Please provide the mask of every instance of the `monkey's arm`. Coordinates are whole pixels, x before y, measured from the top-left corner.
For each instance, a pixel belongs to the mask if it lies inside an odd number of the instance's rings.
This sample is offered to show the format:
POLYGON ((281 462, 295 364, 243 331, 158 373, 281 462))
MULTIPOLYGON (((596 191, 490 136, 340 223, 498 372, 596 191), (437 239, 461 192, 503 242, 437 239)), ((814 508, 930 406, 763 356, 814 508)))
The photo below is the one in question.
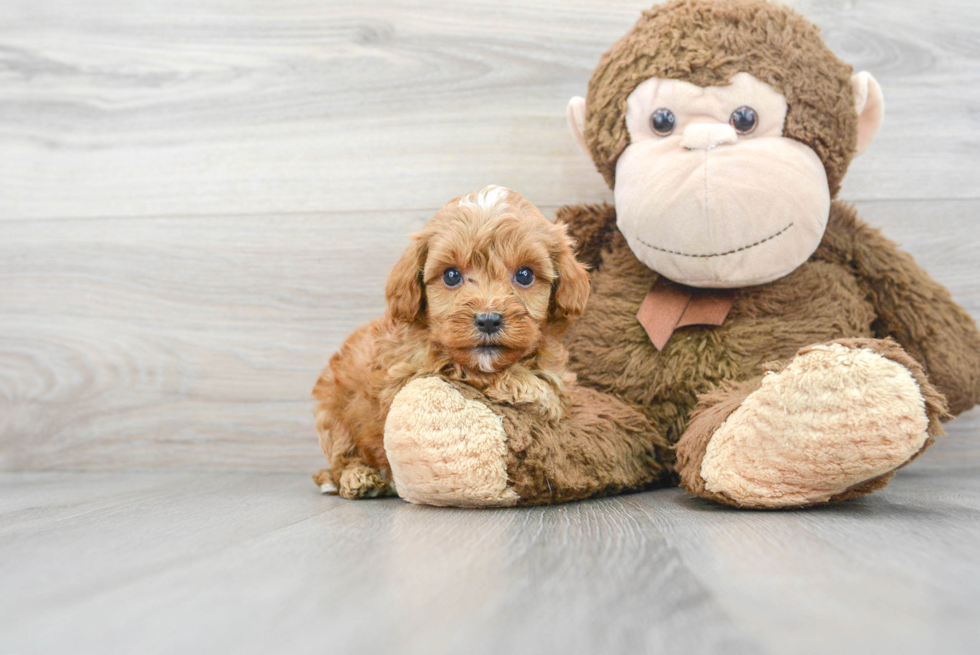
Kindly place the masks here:
POLYGON ((641 412, 609 395, 578 386, 571 390, 571 404, 562 420, 556 423, 508 403, 495 403, 469 385, 433 377, 414 380, 404 387, 394 399, 385 427, 385 445, 396 489, 402 498, 420 504, 464 506, 502 506, 549 504, 676 483, 667 463, 673 460, 673 449, 641 412))
POLYGON ((923 365, 931 381, 947 399, 950 414, 957 415, 980 402, 980 333, 973 318, 953 300, 948 290, 929 276, 913 259, 875 229, 858 220, 853 207, 834 202, 827 232, 831 247, 843 256, 843 263, 851 269, 867 292, 876 309, 877 319, 874 325, 876 336, 880 338, 890 336, 900 343, 907 352, 923 365))
POLYGON ((616 230, 616 216, 614 207, 604 203, 597 205, 567 205, 558 209, 556 219, 568 225, 568 233, 577 242, 576 257, 594 270, 601 264, 603 251, 607 248, 616 230))

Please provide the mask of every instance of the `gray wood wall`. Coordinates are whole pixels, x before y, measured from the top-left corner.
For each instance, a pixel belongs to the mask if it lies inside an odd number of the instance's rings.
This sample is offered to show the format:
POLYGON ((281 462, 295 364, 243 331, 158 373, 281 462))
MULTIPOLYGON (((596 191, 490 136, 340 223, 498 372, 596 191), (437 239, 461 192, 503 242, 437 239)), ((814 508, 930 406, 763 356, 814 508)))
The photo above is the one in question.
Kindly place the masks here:
MULTIPOLYGON (((383 280, 410 232, 450 197, 494 182, 517 189, 548 212, 565 203, 610 199, 602 181, 566 131, 563 112, 568 97, 582 93, 597 58, 650 3, 555 0, 481 2, 134 0, 4 0, 0 5, 0 469, 113 469, 133 466, 312 471, 321 461, 309 413, 308 391, 329 355, 350 331, 382 310, 383 280)), ((886 96, 886 121, 873 147, 853 164, 841 195, 917 257, 976 317, 980 317, 980 6, 972 0, 801 0, 790 3, 823 27, 826 40, 841 57, 877 76, 886 96)), ((980 427, 976 410, 958 422, 980 427)))

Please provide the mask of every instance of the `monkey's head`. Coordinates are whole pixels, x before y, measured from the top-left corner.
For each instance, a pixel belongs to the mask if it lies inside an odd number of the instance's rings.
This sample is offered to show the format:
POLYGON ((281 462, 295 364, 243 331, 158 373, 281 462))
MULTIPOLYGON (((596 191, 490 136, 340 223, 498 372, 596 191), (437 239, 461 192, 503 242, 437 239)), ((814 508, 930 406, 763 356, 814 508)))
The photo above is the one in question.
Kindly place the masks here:
POLYGON ((568 104, 569 125, 614 192, 618 226, 637 257, 653 270, 677 282, 700 287, 736 287, 765 283, 789 274, 810 257, 824 236, 830 208, 851 159, 871 143, 880 125, 884 109, 879 85, 868 73, 855 74, 825 46, 816 27, 790 9, 761 0, 675 0, 646 11, 633 29, 603 55, 590 80, 587 99, 575 97, 568 104))

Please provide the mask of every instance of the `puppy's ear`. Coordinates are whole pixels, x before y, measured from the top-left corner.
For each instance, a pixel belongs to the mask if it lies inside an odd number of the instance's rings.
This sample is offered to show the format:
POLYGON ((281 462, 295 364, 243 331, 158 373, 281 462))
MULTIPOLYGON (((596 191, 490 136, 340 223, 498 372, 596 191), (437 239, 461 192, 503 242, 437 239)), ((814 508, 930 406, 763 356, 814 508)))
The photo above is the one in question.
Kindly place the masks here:
POLYGON ((552 255, 556 268, 557 276, 555 281, 551 305, 551 314, 552 320, 563 322, 571 321, 581 316, 585 309, 590 293, 590 280, 587 268, 574 257, 574 242, 567 234, 567 228, 563 223, 553 225, 559 233, 559 244, 552 255))
POLYGON ((388 276, 386 291, 387 310, 389 315, 396 320, 410 322, 420 317, 425 308, 425 298, 423 280, 423 273, 428 245, 428 237, 423 231, 410 235, 411 242, 388 276))

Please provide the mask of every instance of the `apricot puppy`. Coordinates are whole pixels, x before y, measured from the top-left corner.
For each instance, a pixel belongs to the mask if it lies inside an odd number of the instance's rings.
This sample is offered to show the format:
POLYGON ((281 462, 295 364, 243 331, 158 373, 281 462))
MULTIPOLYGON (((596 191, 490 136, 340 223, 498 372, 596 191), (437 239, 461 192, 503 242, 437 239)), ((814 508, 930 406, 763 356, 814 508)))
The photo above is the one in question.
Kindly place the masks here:
POLYGON ((348 500, 391 493, 391 473, 383 445, 385 419, 394 396, 409 380, 432 375, 475 386, 493 401, 517 405, 557 422, 564 415, 574 374, 566 370, 567 353, 559 340, 571 321, 583 313, 589 294, 589 273, 573 256, 573 244, 563 224, 550 222, 516 191, 491 186, 450 201, 418 232, 411 235, 411 243, 389 275, 386 291, 387 309, 384 316, 356 330, 332 358, 314 388, 316 428, 330 467, 312 476, 324 491, 336 491, 348 500))

